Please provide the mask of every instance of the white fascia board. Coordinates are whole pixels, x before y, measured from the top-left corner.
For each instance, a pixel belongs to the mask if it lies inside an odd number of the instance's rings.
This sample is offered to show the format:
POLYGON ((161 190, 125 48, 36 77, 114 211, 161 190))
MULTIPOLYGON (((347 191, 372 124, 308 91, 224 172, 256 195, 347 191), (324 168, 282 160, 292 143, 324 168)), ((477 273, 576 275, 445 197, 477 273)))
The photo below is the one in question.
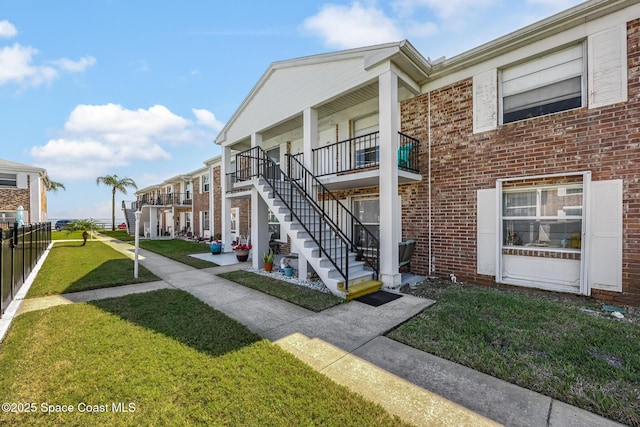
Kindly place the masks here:
POLYGON ((203 163, 208 166, 210 166, 221 162, 222 158, 222 154, 220 154, 204 161, 203 163))
POLYGON ((617 1, 599 0, 585 3, 475 48, 449 59, 445 59, 434 66, 430 81, 422 86, 423 93, 454 83, 490 69, 513 65, 549 51, 562 48, 581 41, 586 40, 587 36, 623 22, 627 22, 640 17, 640 4, 635 0, 621 0, 617 1))
MULTIPOLYGON (((239 117, 244 111, 257 93, 262 89, 265 84, 275 72, 282 69, 347 60, 356 58, 377 57, 376 52, 382 52, 381 57, 387 56, 390 54, 397 54, 401 46, 406 52, 412 52, 412 47, 405 41, 400 42, 394 42, 371 46, 303 57, 282 61, 272 63, 263 74, 219 133, 215 140, 216 145, 229 146, 241 142, 238 140, 229 141, 227 138, 229 129, 231 129, 239 117)), ((413 54, 417 58, 423 58, 418 54, 413 54)))

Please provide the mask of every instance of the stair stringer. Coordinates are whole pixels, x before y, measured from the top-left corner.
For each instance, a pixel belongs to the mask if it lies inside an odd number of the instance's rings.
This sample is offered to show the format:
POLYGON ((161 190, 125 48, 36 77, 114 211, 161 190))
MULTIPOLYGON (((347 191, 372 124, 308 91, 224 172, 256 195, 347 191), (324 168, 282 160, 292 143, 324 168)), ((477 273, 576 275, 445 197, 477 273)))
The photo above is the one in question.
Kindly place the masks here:
POLYGON ((123 208, 124 213, 125 223, 127 227, 127 232, 130 236, 135 234, 134 227, 135 229, 135 212, 133 209, 123 208))
MULTIPOLYGON (((341 298, 348 298, 349 294, 345 290, 344 278, 340 275, 327 257, 323 255, 315 241, 310 237, 299 222, 291 215, 289 210, 278 196, 273 191, 269 184, 263 179, 257 179, 254 183, 258 193, 279 221, 282 232, 286 233, 299 252, 304 256, 326 286, 335 295, 341 298)), ((357 254, 349 253, 349 286, 372 280, 373 272, 364 269, 364 262, 354 260, 357 254)))

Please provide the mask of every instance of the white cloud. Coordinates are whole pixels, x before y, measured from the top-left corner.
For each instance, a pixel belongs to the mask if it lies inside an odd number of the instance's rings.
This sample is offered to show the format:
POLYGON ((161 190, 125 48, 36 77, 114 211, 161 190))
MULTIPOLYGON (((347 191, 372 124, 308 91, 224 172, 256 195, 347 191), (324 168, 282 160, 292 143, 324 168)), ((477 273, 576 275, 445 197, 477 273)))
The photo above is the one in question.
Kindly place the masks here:
POLYGON ((151 72, 151 68, 148 63, 146 59, 140 59, 130 64, 134 67, 134 72, 145 73, 151 72))
POLYGON ((64 126, 67 131, 79 134, 101 134, 113 141, 130 138, 137 140, 141 138, 146 140, 161 137, 166 138, 175 136, 175 132, 187 128, 192 122, 173 113, 163 105, 155 105, 146 110, 142 109, 132 110, 125 109, 120 105, 110 103, 105 105, 79 105, 74 109, 64 126))
POLYGON ((205 109, 195 109, 195 108, 191 110, 196 117, 198 124, 208 127, 218 132, 224 127, 224 123, 223 123, 216 119, 215 115, 211 112, 205 109))
POLYGON ((11 45, 0 49, 0 86, 9 82, 22 83, 29 86, 38 86, 44 83, 49 83, 60 75, 58 71, 51 67, 47 66, 36 66, 32 65, 33 56, 39 52, 31 47, 24 47, 18 44, 11 45))
POLYGON ((82 72, 86 68, 96 63, 95 57, 84 57, 77 61, 64 58, 55 61, 51 61, 51 65, 34 65, 34 56, 40 52, 36 49, 29 46, 23 46, 16 43, 11 46, 6 46, 0 49, 0 85, 11 83, 17 83, 26 86, 38 87, 42 84, 49 84, 54 80, 60 76, 60 72, 82 72))
POLYGON ((431 22, 420 23, 418 22, 410 22, 406 25, 407 31, 407 36, 414 37, 423 38, 438 33, 439 27, 435 23, 431 22))
POLYGON ((7 20, 4 20, 0 21, 0 38, 11 38, 15 36, 17 34, 17 30, 15 26, 8 21, 7 20))
POLYGON ((58 180, 67 181, 90 179, 109 173, 114 173, 114 169, 126 167, 138 161, 151 162, 168 160, 172 157, 165 147, 187 143, 196 144, 212 140, 214 135, 200 127, 218 123, 214 115, 206 110, 192 109, 200 126, 175 114, 163 105, 156 105, 146 109, 129 110, 115 104, 103 105, 78 105, 71 113, 64 126, 63 135, 59 138, 48 141, 45 145, 34 147, 29 151, 34 160, 58 180))
MULTIPOLYGON (((72 73, 83 72, 86 68, 95 64, 97 60, 91 56, 85 56, 76 61, 66 58, 48 61, 48 65, 39 65, 34 63, 35 56, 39 54, 38 50, 30 46, 23 46, 15 42, 12 46, 5 46, 0 48, 0 85, 11 83, 15 83, 28 87, 35 87, 45 84, 49 84, 63 73, 72 73)), ((6 20, 0 21, 0 38, 9 38, 13 37, 17 34, 17 30, 15 26, 6 20)))
POLYGON ((96 59, 91 56, 81 57, 77 62, 67 58, 63 58, 58 60, 52 61, 52 63, 58 66, 62 71, 71 72, 83 72, 87 67, 92 66, 96 64, 96 59))
POLYGON ((483 10, 495 4, 496 0, 406 0, 396 0, 391 3, 394 10, 399 16, 405 17, 413 15, 416 9, 421 8, 427 8, 435 12, 438 17, 443 20, 454 19, 459 19, 460 16, 475 10, 483 10))
POLYGON ((402 32, 397 28, 394 20, 386 16, 383 11, 372 5, 364 6, 359 2, 355 2, 348 6, 329 4, 324 5, 319 13, 304 20, 301 27, 305 32, 321 37, 327 46, 343 49, 402 40, 403 36, 402 32))
POLYGON ((544 7, 553 9, 559 11, 567 9, 576 5, 583 2, 585 0, 527 0, 526 3, 530 5, 542 6, 544 7))

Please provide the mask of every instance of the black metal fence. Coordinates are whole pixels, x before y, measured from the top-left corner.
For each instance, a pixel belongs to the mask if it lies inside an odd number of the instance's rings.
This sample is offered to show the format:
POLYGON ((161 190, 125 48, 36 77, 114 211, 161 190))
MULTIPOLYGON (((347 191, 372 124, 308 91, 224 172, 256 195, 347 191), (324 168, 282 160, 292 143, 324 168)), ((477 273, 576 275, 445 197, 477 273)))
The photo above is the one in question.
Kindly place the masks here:
POLYGON ((143 195, 138 198, 138 202, 142 205, 144 204, 148 205, 161 206, 184 205, 192 205, 192 196, 190 192, 186 193, 181 193, 159 194, 154 196, 148 195, 143 195))
POLYGON ((36 265, 38 261, 45 252, 51 240, 51 222, 46 222, 19 227, 17 222, 9 227, 0 229, 0 285, 1 313, 2 315, 13 300, 16 294, 36 265))
MULTIPOLYGON (((313 171, 316 177, 320 177, 328 175, 346 173, 380 167, 380 140, 379 131, 368 134, 313 149, 312 154, 313 171)), ((420 140, 399 132, 398 149, 398 169, 419 174, 420 140)))

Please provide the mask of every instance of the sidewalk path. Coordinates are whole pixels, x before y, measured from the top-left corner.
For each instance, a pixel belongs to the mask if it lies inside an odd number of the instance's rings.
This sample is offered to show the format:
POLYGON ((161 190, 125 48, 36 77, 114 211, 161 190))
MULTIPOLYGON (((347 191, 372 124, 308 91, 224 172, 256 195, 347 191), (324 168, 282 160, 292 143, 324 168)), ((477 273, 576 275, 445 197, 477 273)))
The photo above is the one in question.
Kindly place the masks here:
MULTIPOLYGON (((435 302, 407 295, 379 307, 374 307, 354 301, 316 313, 222 278, 216 274, 247 267, 242 263, 199 270, 146 250, 139 250, 139 262, 163 280, 148 283, 25 300, 18 313, 54 305, 93 300, 165 288, 174 288, 186 291, 290 352, 327 376, 385 407, 389 411, 418 426, 476 426, 489 425, 526 426, 590 426, 607 427, 619 424, 591 413, 407 346, 384 337, 386 333, 435 302)), ((135 251, 130 244, 106 238, 102 241, 133 259, 135 251)))

